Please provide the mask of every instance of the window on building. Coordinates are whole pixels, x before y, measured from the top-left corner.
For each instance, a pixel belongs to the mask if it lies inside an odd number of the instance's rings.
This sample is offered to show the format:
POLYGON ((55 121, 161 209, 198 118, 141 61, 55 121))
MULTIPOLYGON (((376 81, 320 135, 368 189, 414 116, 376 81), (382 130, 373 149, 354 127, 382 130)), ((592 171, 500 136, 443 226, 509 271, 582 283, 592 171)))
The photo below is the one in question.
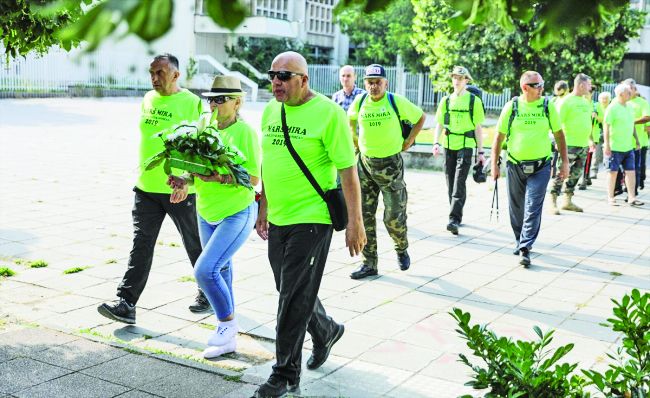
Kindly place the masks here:
POLYGON ((251 8, 253 15, 257 16, 261 16, 278 19, 288 20, 288 0, 251 0, 251 8))
POLYGON ((334 36, 335 32, 335 27, 333 21, 333 16, 334 0, 306 0, 307 32, 309 33, 334 36))

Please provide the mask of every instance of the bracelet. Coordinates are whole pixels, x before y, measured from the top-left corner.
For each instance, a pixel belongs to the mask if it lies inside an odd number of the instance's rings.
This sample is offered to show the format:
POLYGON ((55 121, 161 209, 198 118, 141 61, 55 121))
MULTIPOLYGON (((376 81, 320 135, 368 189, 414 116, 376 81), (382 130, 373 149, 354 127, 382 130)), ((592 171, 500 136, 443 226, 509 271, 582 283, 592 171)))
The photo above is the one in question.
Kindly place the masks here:
POLYGON ((478 154, 481 155, 485 154, 485 152, 483 151, 479 151, 478 154))

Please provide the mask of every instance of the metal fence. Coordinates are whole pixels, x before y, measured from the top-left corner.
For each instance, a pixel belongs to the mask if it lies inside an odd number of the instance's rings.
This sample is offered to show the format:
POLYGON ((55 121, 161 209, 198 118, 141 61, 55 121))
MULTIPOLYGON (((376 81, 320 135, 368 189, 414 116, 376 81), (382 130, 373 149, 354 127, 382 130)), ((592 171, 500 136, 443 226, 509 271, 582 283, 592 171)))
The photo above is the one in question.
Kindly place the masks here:
MULTIPOLYGON (((148 67, 151 60, 147 52, 120 53, 112 51, 99 51, 83 55, 79 49, 70 52, 54 49, 42 57, 31 54, 24 58, 13 59, 0 65, 0 97, 14 97, 27 93, 34 96, 45 96, 58 93, 76 93, 83 96, 89 92, 83 88, 117 90, 147 90, 151 88, 148 67)), ((427 74, 420 73, 416 74, 406 71, 401 66, 387 66, 386 70, 390 90, 405 96, 411 101, 426 110, 434 109, 446 93, 436 90, 427 74)), ((335 65, 309 65, 310 85, 313 89, 326 95, 330 95, 340 89, 339 67, 335 65)), ((511 97, 510 90, 506 89, 501 94, 483 93, 483 101, 487 111, 498 112, 511 97)), ((357 85, 363 87, 362 77, 365 66, 356 65, 357 85)), ((613 92, 614 84, 605 84, 598 87, 601 91, 613 92)), ((600 91, 596 91, 593 98, 596 99, 600 91)))

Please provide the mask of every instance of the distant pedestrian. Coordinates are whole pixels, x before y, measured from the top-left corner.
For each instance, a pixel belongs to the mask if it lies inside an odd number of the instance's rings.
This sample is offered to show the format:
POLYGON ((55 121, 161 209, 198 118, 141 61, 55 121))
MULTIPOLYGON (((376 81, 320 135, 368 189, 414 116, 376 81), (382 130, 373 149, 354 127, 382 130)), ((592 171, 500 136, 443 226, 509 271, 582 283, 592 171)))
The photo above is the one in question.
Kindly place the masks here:
POLYGON ((492 147, 492 175, 495 180, 501 175, 498 163, 503 141, 507 142, 507 174, 510 220, 516 241, 515 254, 520 255, 520 264, 527 268, 531 265, 530 253, 540 231, 543 203, 551 172, 551 141, 547 132, 552 131, 557 145, 557 149, 562 161, 558 175, 561 180, 568 175, 569 165, 565 140, 556 108, 549 104, 549 100, 542 96, 544 82, 541 75, 534 71, 527 71, 520 77, 521 97, 515 97, 504 106, 497 125, 497 130, 492 147))
POLYGON ((625 175, 625 184, 627 188, 628 196, 627 203, 632 206, 640 206, 644 203, 636 199, 635 190, 636 181, 635 164, 635 150, 640 148, 639 141, 635 127, 634 109, 629 103, 631 96, 631 87, 626 84, 619 84, 615 89, 616 98, 611 103, 605 112, 603 153, 605 158, 605 165, 610 174, 608 186, 608 203, 613 206, 618 206, 614 196, 615 185, 619 167, 623 168, 625 175))
POLYGON ((576 205, 572 200, 576 186, 580 178, 584 173, 585 162, 590 147, 594 147, 592 132, 592 121, 593 105, 590 99, 585 98, 591 91, 591 78, 580 72, 575 78, 573 92, 562 100, 557 108, 560 117, 561 127, 565 137, 568 152, 569 174, 566 179, 557 177, 553 179, 551 190, 551 212, 556 215, 560 214, 557 203, 558 196, 564 191, 564 202, 561 208, 568 211, 583 212, 582 208, 576 205))
POLYGON ((394 243, 399 267, 403 272, 410 267, 410 258, 408 253, 407 222, 407 191, 404 179, 404 167, 401 152, 406 150, 413 144, 425 121, 425 113, 405 97, 387 91, 388 83, 384 67, 374 63, 365 68, 364 81, 367 94, 358 95, 348 110, 351 133, 354 138, 359 131, 358 140, 354 140, 359 151, 358 170, 361 187, 363 218, 368 241, 362 253, 363 261, 360 267, 349 275, 353 279, 360 279, 378 274, 378 264, 376 218, 379 196, 381 194, 384 204, 383 222, 394 243), (412 125, 404 138, 403 121, 412 125))
MULTIPOLYGON (((118 301, 114 304, 103 304, 98 307, 98 313, 110 319, 131 324, 136 322, 136 305, 148 279, 153 259, 153 254, 160 228, 166 215, 170 216, 180 234, 192 266, 193 267, 202 250, 198 233, 195 206, 195 194, 186 187, 173 189, 166 185, 167 177, 161 165, 151 170, 145 170, 144 162, 164 149, 162 140, 154 134, 163 131, 183 121, 195 121, 199 119, 203 110, 200 98, 189 91, 178 86, 179 70, 178 58, 170 54, 155 56, 149 68, 153 89, 146 94, 141 106, 140 127, 140 174, 135 189, 135 203, 132 211, 134 230, 133 248, 130 254, 127 270, 117 290, 118 301)), ((199 290, 194 303, 188 308, 193 312, 204 312, 210 310, 210 305, 203 293, 199 290)))
POLYGON ((356 86, 356 73, 354 69, 351 65, 344 65, 339 72, 339 77, 342 87, 343 88, 332 95, 332 100, 342 107, 347 112, 354 99, 357 95, 365 93, 366 91, 356 86))
MULTIPOLYGON (((186 183, 195 184, 197 195, 197 212, 201 242, 203 251, 196 262, 195 275, 197 282, 205 293, 214 311, 217 322, 215 331, 208 340, 208 348, 202 353, 205 358, 212 358, 235 351, 238 325, 235 315, 235 296, 233 290, 233 256, 242 246, 252 231, 257 217, 257 207, 254 189, 232 184, 232 177, 228 174, 213 173, 209 176, 195 174, 191 176, 170 177, 170 184, 175 187, 183 187, 186 183)), ((218 113, 213 126, 219 131, 215 138, 219 139, 232 150, 239 150, 245 159, 242 165, 248 172, 252 186, 258 185, 260 174, 261 154, 257 132, 237 116, 243 104, 244 94, 239 79, 231 76, 217 76, 214 80, 211 90, 202 94, 208 98, 211 111, 218 113)))
POLYGON ((466 90, 467 84, 472 81, 472 77, 467 69, 461 66, 455 66, 451 73, 453 93, 442 98, 436 113, 437 124, 434 137, 433 152, 434 156, 439 156, 441 149, 440 141, 443 131, 442 143, 445 155, 445 174, 448 191, 448 198, 450 205, 450 210, 447 228, 452 234, 457 235, 462 221, 464 207, 466 199, 466 181, 474 158, 481 166, 485 164, 485 159, 483 147, 483 136, 481 124, 485 118, 481 98, 466 90))
POLYGON ((597 179, 599 168, 603 162, 603 154, 602 150, 603 138, 603 128, 604 114, 611 101, 611 94, 608 92, 601 92, 598 97, 598 102, 596 106, 596 111, 594 117, 593 138, 596 145, 594 153, 594 158, 592 161, 590 177, 592 179, 597 179))

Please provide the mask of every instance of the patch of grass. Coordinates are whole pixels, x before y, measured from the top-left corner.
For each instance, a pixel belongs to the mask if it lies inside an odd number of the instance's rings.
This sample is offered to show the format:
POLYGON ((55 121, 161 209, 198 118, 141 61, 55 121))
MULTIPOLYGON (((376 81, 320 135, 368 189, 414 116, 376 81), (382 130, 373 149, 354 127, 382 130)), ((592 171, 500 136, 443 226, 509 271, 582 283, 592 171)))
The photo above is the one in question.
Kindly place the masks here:
POLYGON ((29 267, 32 268, 43 268, 48 266, 48 264, 45 260, 39 259, 40 260, 36 260, 29 262, 29 267))
POLYGON ((223 378, 224 380, 234 382, 240 383, 241 381, 242 375, 238 375, 232 376, 227 375, 223 376, 223 378))
POLYGON ((153 336, 145 334, 143 334, 142 338, 145 340, 152 339, 153 337, 153 336))
POLYGON ((24 259, 20 258, 17 258, 13 260, 14 264, 19 265, 24 265, 28 263, 28 261, 24 259))
POLYGON ((164 241, 160 240, 159 240, 155 243, 158 245, 164 245, 164 241))
POLYGON ((614 277, 622 276, 623 274, 619 272, 613 271, 609 273, 611 274, 609 275, 616 276, 614 277))
POLYGON ((117 260, 115 259, 109 259, 107 260, 106 260, 105 264, 113 264, 117 263, 117 260))
POLYGON ((63 271, 63 274, 72 274, 80 272, 90 267, 86 266, 82 266, 84 267, 75 267, 69 268, 63 271))
POLYGON ((183 276, 178 279, 179 282, 196 282, 195 278, 192 276, 183 276))
POLYGON ((7 267, 0 267, 0 276, 6 277, 10 277, 15 275, 17 273, 11 269, 7 267))
POLYGON ((172 242, 167 245, 170 247, 180 247, 180 244, 179 244, 175 242, 172 242))
POLYGON ((111 232, 110 237, 116 237, 119 236, 115 233, 112 233, 111 232))
POLYGON ((216 327, 213 325, 201 322, 197 324, 199 325, 198 326, 203 328, 206 329, 211 330, 215 330, 216 327))

